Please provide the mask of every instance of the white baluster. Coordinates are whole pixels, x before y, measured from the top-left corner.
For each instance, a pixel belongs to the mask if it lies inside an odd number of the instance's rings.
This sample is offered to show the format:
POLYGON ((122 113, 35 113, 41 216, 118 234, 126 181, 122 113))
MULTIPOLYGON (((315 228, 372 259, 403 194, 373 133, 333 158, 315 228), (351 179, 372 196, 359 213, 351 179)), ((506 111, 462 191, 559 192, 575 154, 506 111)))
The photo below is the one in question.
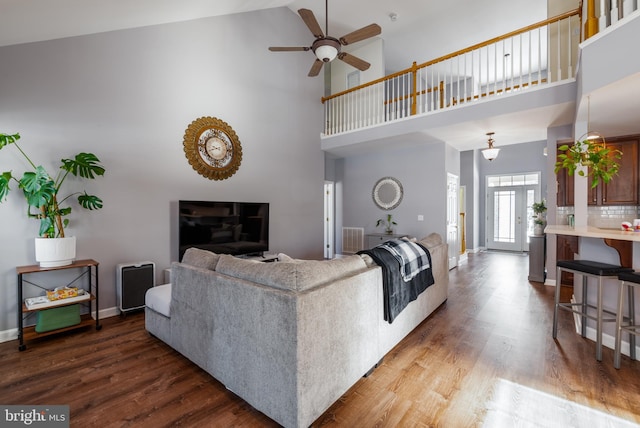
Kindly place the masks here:
POLYGON ((389 121, 393 119, 393 115, 392 117, 393 112, 392 108, 393 102, 393 86, 394 82, 392 78, 391 80, 388 81, 388 100, 387 98, 388 114, 386 120, 389 121))
POLYGON ((372 86, 368 86, 366 89, 365 104, 365 109, 366 107, 365 114, 365 126, 370 126, 371 124, 373 104, 372 90, 373 88, 372 86))
MULTIPOLYGON (((599 30, 601 31, 605 29, 608 26, 607 23, 608 22, 607 15, 606 0, 600 0, 600 7, 599 26, 599 30)), ((617 0, 612 0, 615 1, 617 0)))
POLYGON ((573 34, 571 23, 571 18, 570 16, 567 20, 568 24, 568 40, 567 45, 568 55, 567 53, 568 61, 568 73, 567 78, 569 79, 573 77, 573 69, 572 65, 573 58, 572 54, 573 36, 572 32, 573 34))
POLYGON ((532 41, 533 37, 533 33, 531 30, 528 35, 529 35, 528 40, 529 38, 528 57, 528 86, 530 87, 532 83, 532 76, 533 60, 532 41))
POLYGON ((610 25, 613 25, 618 22, 619 18, 619 15, 618 0, 611 0, 610 22, 610 25))
MULTIPOLYGON (((538 62, 538 84, 542 84, 542 77, 541 73, 542 67, 542 54, 541 33, 541 28, 538 28, 538 57, 539 55, 538 62)), ((547 70, 549 67, 549 63, 548 59, 549 51, 548 45, 550 42, 547 36, 547 70)))
POLYGON ((482 53, 483 49, 479 49, 481 50, 478 50, 478 68, 477 66, 478 72, 478 79, 477 84, 478 88, 477 89, 478 94, 478 99, 480 99, 482 94, 482 53))
POLYGON ((468 53, 464 53, 464 70, 462 74, 464 80, 463 83, 464 87, 463 94, 464 100, 466 103, 468 95, 467 80, 468 82, 467 63, 468 53))
POLYGON ((636 7, 636 0, 624 0, 623 3, 623 17, 628 17, 631 13, 635 11, 636 7))
POLYGON ((341 133, 345 131, 345 122, 344 113, 345 109, 344 106, 345 100, 344 102, 345 97, 341 95, 340 99, 339 114, 340 118, 340 125, 339 129, 341 133))
POLYGON ((348 124, 348 129, 352 131, 355 127, 355 119, 356 121, 354 114, 354 97, 353 92, 349 92, 351 93, 347 94, 348 104, 347 103, 348 110, 347 114, 349 119, 348 124))
POLYGON ((459 106, 460 102, 460 98, 461 88, 460 79, 461 75, 460 68, 460 56, 459 54, 456 58, 457 63, 456 70, 456 88, 457 96, 456 94, 457 99, 457 103, 459 106))
POLYGON ((401 80, 399 81, 400 85, 401 101, 400 99, 401 107, 401 114, 400 118, 402 118, 406 117, 406 107, 405 103, 406 87, 406 75, 402 75, 400 78, 401 80))

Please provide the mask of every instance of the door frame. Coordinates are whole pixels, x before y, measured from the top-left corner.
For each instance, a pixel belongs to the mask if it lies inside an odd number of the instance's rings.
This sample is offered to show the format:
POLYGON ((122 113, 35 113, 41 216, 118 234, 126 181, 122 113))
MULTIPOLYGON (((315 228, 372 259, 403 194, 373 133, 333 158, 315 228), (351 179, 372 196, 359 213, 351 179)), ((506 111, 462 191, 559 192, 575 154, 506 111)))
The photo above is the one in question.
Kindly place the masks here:
POLYGON ((324 220, 323 222, 324 226, 324 245, 323 251, 325 259, 332 259, 335 254, 335 183, 332 181, 324 181, 324 220))
POLYGON ((449 269, 457 268, 459 255, 459 196, 459 176, 451 173, 447 173, 447 203, 446 226, 446 239, 448 246, 448 251, 449 269))

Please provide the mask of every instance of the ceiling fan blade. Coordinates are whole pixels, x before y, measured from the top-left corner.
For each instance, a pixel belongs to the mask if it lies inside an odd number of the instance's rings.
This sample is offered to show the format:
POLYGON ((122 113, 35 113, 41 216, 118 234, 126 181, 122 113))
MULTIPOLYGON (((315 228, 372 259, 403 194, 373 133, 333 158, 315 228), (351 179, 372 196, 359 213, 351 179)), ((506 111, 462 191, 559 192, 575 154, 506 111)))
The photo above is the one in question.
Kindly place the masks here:
POLYGON ((318 59, 316 59, 313 64, 308 74, 309 77, 314 77, 318 75, 323 66, 324 62, 318 59))
POLYGON ((317 38, 324 37, 324 34, 321 28, 312 11, 308 9, 299 9, 298 12, 301 17, 313 35, 317 38))
POLYGON ((346 45, 355 43, 377 35, 381 34, 381 27, 377 24, 373 23, 360 29, 350 33, 340 38, 339 40, 342 45, 346 45))
POLYGON ((361 71, 365 71, 370 67, 370 63, 367 62, 353 55, 343 52, 341 52, 338 56, 339 59, 361 71))
POLYGON ((269 50, 274 52, 281 51, 307 51, 311 49, 308 47, 269 47, 269 50))

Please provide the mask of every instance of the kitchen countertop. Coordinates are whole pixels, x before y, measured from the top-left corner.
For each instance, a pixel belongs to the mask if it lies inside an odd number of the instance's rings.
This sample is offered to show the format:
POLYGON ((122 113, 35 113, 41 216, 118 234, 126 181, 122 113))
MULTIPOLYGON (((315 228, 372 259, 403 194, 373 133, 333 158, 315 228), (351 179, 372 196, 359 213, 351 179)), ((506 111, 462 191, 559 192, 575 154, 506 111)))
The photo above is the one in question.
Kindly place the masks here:
POLYGON ((565 225, 548 225, 545 229, 545 233, 552 234, 596 238, 613 239, 627 241, 635 241, 640 242, 640 232, 632 232, 615 229, 606 229, 589 226, 576 226, 576 227, 565 225))

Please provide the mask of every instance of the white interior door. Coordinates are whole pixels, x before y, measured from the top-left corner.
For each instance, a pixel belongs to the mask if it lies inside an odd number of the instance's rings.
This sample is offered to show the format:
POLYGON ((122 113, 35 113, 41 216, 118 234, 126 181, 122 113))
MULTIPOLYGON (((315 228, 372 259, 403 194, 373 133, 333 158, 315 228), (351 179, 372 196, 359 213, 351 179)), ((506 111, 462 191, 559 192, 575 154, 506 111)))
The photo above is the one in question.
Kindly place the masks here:
POLYGON ((324 257, 327 259, 332 259, 334 255, 335 234, 334 233, 335 228, 334 223, 334 182, 325 182, 324 187, 324 257))
POLYGON ((459 251, 459 230, 458 226, 459 212, 458 201, 459 195, 458 191, 459 187, 459 176, 448 173, 447 180, 447 236, 449 265, 449 270, 457 266, 459 251))

